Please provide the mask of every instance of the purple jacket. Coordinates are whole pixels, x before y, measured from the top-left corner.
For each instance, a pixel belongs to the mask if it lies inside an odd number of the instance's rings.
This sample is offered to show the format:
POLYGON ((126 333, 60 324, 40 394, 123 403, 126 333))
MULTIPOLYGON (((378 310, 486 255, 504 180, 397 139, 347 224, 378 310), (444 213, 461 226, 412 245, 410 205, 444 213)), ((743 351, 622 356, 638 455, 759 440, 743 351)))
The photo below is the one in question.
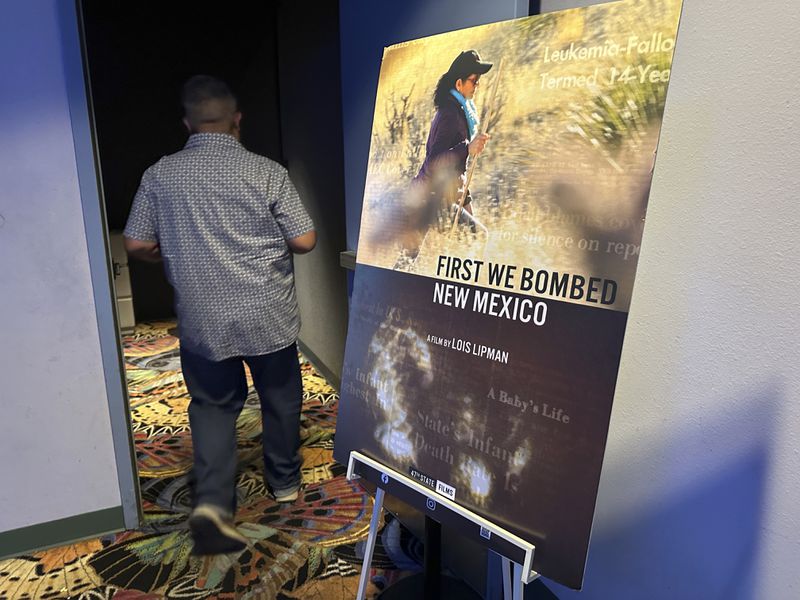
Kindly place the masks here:
MULTIPOLYGON (((431 193, 447 201, 447 204, 459 201, 459 191, 464 184, 469 139, 467 120, 462 108, 455 98, 449 97, 437 111, 432 121, 426 147, 426 157, 414 181, 416 183, 424 183, 431 193)), ((468 193, 464 203, 469 204, 471 199, 468 193)))

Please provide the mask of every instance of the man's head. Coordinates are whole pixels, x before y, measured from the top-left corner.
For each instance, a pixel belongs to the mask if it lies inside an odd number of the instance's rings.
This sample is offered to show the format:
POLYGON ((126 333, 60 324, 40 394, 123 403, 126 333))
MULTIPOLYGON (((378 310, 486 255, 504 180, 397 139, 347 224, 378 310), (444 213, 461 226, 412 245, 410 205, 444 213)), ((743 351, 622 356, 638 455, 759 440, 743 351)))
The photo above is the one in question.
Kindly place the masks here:
POLYGON ((238 110, 236 98, 227 85, 223 81, 207 75, 196 75, 187 80, 182 89, 181 98, 184 109, 184 117, 183 121, 190 133, 227 133, 238 137, 241 114, 238 110))

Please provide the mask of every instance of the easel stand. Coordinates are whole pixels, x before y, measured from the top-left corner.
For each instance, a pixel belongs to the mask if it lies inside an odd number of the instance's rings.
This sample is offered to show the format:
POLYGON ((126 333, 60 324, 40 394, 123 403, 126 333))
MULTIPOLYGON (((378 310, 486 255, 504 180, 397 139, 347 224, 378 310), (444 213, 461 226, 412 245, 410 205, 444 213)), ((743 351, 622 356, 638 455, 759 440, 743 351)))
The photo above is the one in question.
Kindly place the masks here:
POLYGON ((378 486, 367 540, 357 596, 357 600, 364 600, 375 545, 380 527, 380 517, 385 494, 388 493, 425 513, 425 546, 424 575, 414 581, 410 577, 408 583, 398 582, 396 596, 388 591, 381 598, 387 600, 420 597, 420 592, 424 590, 423 600, 442 600, 450 597, 468 599, 468 595, 460 587, 465 585, 455 580, 441 579, 441 525, 450 526, 481 543, 488 548, 503 557, 503 587, 506 600, 522 600, 524 586, 540 576, 532 568, 535 546, 463 507, 419 482, 386 466, 375 460, 354 450, 349 457, 347 475, 348 480, 363 478, 378 486))

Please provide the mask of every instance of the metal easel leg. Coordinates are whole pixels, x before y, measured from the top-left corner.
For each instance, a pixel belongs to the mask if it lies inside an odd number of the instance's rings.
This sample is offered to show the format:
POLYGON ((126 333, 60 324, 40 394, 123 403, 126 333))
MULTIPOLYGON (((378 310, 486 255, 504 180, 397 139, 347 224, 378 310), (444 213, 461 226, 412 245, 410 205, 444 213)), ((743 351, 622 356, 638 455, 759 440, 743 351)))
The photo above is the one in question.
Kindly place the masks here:
POLYGON ((512 584, 512 563, 507 557, 502 557, 503 590, 503 594, 504 600, 512 600, 513 587, 512 584))
POLYGON ((372 559, 379 528, 379 523, 385 492, 383 488, 377 488, 372 515, 370 523, 369 532, 364 551, 364 556, 357 595, 357 600, 365 600, 365 595, 368 582, 372 559))
POLYGON ((513 576, 512 578, 514 587, 514 591, 513 600, 523 600, 524 590, 524 584, 522 581, 522 566, 516 563, 513 563, 513 576))

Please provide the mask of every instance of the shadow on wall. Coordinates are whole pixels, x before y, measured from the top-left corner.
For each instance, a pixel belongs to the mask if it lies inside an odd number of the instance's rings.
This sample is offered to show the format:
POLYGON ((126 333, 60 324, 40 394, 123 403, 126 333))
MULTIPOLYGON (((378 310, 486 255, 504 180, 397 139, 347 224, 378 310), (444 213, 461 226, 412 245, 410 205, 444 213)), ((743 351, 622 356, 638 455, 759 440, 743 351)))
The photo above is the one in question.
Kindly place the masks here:
POLYGON ((750 407, 732 415, 726 410, 717 423, 710 419, 696 426, 689 435, 672 438, 665 444, 625 449, 620 456, 630 456, 635 468, 627 469, 626 461, 617 461, 604 475, 605 485, 601 487, 598 515, 593 534, 583 592, 578 593, 548 581, 548 585, 562 599, 617 599, 748 600, 757 598, 756 585, 765 488, 770 467, 770 443, 781 398, 777 385, 767 385, 737 406, 750 407), (648 465, 664 465, 650 471, 648 465))

